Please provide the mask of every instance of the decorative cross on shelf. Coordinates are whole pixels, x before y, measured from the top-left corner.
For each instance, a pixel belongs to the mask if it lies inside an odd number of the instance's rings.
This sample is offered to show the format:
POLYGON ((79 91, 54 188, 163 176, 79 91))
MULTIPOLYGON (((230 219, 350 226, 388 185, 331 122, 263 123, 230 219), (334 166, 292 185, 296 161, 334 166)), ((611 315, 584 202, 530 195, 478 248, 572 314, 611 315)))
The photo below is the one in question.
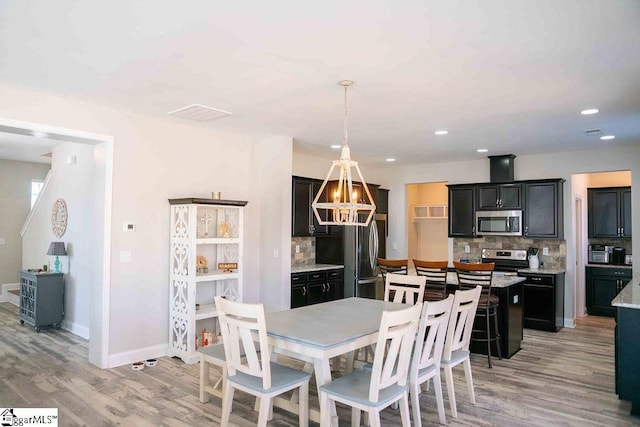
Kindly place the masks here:
POLYGON ((205 236, 208 236, 208 225, 213 221, 213 217, 210 213, 206 213, 199 219, 202 221, 203 221, 205 228, 205 236))

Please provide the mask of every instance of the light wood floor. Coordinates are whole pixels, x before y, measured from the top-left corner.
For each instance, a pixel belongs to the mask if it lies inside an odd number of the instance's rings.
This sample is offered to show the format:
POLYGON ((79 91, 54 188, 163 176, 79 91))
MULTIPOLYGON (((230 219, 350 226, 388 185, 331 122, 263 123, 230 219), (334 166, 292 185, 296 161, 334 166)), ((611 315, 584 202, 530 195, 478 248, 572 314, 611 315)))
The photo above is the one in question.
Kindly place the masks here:
MULTIPOLYGON (((213 396, 208 404, 200 404, 198 397, 199 365, 186 365, 178 359, 161 358, 157 367, 134 372, 127 366, 106 370, 98 369, 87 362, 88 342, 66 331, 46 329, 37 334, 31 327, 19 325, 17 307, 7 303, 0 303, 0 407, 58 407, 61 426, 89 425, 158 426, 219 426, 221 401, 213 396)), ((477 402, 475 406, 469 403, 461 367, 456 378, 459 417, 455 419, 449 416, 448 402, 445 396, 448 424, 454 426, 619 426, 640 425, 640 419, 629 416, 630 404, 618 400, 614 392, 614 372, 613 319, 592 317, 578 320, 576 329, 564 328, 558 334, 526 330, 522 350, 511 359, 494 362, 494 369, 488 370, 485 356, 473 356, 472 363, 477 402)), ((231 421, 236 426, 254 426, 257 421, 257 413, 252 410, 254 400, 241 392, 236 392, 231 421)), ((432 391, 421 394, 422 425, 438 425, 432 391)), ((297 426, 297 416, 276 409, 270 426, 297 426)), ((383 425, 393 426, 400 425, 399 412, 387 408, 383 413, 383 425)), ((349 409, 339 406, 340 426, 348 426, 350 421, 349 409)))

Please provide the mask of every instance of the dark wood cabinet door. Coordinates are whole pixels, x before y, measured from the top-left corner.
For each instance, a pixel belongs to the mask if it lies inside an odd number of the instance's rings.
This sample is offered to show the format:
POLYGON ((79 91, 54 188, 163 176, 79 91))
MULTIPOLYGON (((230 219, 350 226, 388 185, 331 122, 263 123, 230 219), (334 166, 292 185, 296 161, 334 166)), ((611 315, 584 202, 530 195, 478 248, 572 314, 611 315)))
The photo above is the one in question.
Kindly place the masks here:
POLYGON ((615 315, 615 307, 611 306, 611 302, 619 292, 621 279, 613 274, 613 270, 609 275, 606 269, 600 268, 587 267, 586 278, 586 295, 587 313, 591 315, 607 316, 612 317, 615 315))
POLYGON ((499 191, 498 186, 491 186, 480 185, 478 188, 478 210, 494 210, 498 209, 499 191))
POLYGON ((320 303, 326 301, 326 283, 314 283, 308 284, 308 305, 320 303))
POLYGON ((478 202, 477 210, 507 210, 522 209, 522 184, 512 184, 486 185, 482 184, 477 186, 478 202))
POLYGON ((619 219, 620 215, 619 210, 619 198, 620 192, 615 188, 608 188, 604 189, 588 189, 588 220, 589 238, 608 238, 619 237, 619 219))
POLYGON ((295 308, 300 307, 307 305, 307 284, 292 286, 291 291, 291 308, 295 308))
POLYGON ((376 203, 376 213, 383 214, 388 214, 388 206, 389 190, 385 189, 378 189, 377 193, 378 195, 376 203))
POLYGON ((312 200, 310 196, 312 183, 310 181, 300 180, 296 178, 293 178, 293 186, 292 190, 293 194, 292 207, 292 236, 296 237, 301 236, 311 236, 310 222, 310 208, 312 200))
POLYGON ((328 294, 327 295, 327 300, 336 300, 344 298, 344 283, 342 279, 338 280, 331 280, 327 282, 328 289, 327 290, 328 294))
POLYGON ((448 231, 449 237, 473 237, 475 230, 475 197, 476 185, 449 186, 449 208, 448 231))
POLYGON ((629 188, 621 191, 621 236, 630 238, 632 235, 632 218, 631 214, 632 210, 631 203, 631 189, 629 188))
MULTIPOLYGON (((313 181, 311 184, 311 190, 309 207, 310 223, 312 226, 311 230, 313 235, 324 235, 329 234, 329 229, 327 225, 320 225, 311 205, 313 202, 322 185, 323 181, 313 181)), ((326 221, 327 217, 327 210, 319 210, 319 214, 320 214, 323 221, 326 221)), ((326 201, 326 190, 325 193, 320 197, 319 201, 322 202, 326 201)))
POLYGON ((563 181, 554 181, 552 182, 536 182, 526 183, 524 189, 525 206, 524 215, 524 236, 530 238, 563 238, 562 191, 562 185, 563 181))

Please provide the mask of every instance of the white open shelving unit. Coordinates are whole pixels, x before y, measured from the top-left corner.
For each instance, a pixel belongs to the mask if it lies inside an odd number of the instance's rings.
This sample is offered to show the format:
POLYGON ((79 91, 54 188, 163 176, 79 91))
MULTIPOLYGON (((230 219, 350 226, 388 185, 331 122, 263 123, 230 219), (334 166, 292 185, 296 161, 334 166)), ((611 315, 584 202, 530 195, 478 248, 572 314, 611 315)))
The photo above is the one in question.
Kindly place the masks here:
POLYGON ((413 221, 416 222, 425 220, 442 219, 448 219, 448 205, 413 205, 413 221))
POLYGON ((170 243, 171 247, 170 264, 170 301, 169 356, 178 356, 186 363, 195 363, 199 361, 196 345, 201 329, 216 330, 218 313, 214 303, 214 296, 221 295, 234 301, 242 301, 243 277, 243 210, 247 202, 242 201, 190 198, 170 199, 171 217, 170 243), (231 272, 217 270, 218 263, 238 263, 238 269, 231 272), (207 271, 197 270, 196 260, 199 255, 207 258, 207 271))

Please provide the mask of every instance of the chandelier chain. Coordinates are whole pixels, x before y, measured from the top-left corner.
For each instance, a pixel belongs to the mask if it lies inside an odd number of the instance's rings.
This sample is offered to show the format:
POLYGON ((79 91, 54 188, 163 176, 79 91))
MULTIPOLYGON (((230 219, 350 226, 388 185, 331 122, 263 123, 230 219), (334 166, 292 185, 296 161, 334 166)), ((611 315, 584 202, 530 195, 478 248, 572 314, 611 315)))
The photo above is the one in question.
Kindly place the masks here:
POLYGON ((346 84, 344 87, 345 92, 344 99, 344 138, 343 143, 344 145, 348 145, 348 132, 347 128, 348 108, 348 104, 347 91, 348 87, 346 84))

